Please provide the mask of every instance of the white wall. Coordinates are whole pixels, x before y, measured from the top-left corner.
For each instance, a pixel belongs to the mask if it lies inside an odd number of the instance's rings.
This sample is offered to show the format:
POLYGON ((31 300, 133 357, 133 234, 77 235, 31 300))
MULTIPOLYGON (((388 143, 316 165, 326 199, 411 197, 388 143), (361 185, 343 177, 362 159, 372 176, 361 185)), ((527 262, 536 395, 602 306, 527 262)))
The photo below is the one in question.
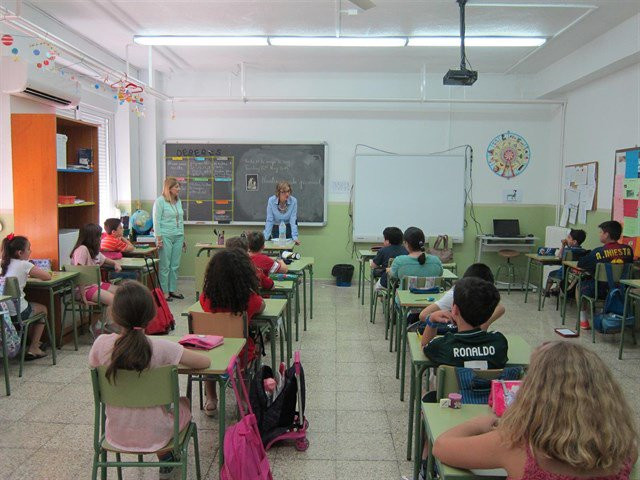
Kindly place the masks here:
POLYGON ((597 200, 599 209, 610 209, 612 204, 614 165, 614 153, 616 149, 628 148, 640 145, 640 64, 636 64, 567 93, 568 103, 566 125, 565 164, 571 164, 598 161, 598 195, 597 200))
MULTIPOLYGON (((540 105, 497 106, 488 105, 337 103, 328 105, 315 103, 292 104, 252 103, 252 99, 258 97, 284 97, 363 98, 368 97, 419 98, 419 74, 358 75, 318 74, 264 74, 248 72, 246 93, 249 103, 226 103, 196 102, 159 105, 157 123, 160 142, 170 139, 199 139, 259 142, 264 141, 300 142, 309 141, 326 141, 329 146, 329 188, 332 181, 352 181, 354 151, 357 143, 399 153, 430 153, 469 143, 474 147, 474 183, 475 201, 479 203, 502 203, 502 188, 520 188, 523 193, 523 204, 554 204, 556 200, 556 176, 560 155, 558 136, 559 124, 558 106, 540 105), (532 159, 525 173, 510 182, 500 178, 487 169, 486 149, 493 136, 508 130, 514 131, 526 137, 532 150, 532 159), (175 119, 170 118, 174 109, 175 119)), ((490 99, 521 98, 520 79, 489 76, 470 89, 443 87, 441 76, 429 75, 426 98, 475 98, 490 99)), ((175 75, 164 79, 164 89, 171 95, 218 96, 239 95, 240 90, 235 77, 208 75, 175 75)), ((329 197, 329 201, 349 201, 348 193, 333 193, 329 197)))

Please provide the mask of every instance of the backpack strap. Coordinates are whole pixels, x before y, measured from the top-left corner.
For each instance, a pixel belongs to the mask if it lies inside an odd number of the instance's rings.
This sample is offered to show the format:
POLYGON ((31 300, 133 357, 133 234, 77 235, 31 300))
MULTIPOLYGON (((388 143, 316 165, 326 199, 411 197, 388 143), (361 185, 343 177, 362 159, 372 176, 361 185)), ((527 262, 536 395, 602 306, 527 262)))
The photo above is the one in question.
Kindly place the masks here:
POLYGON ((615 283, 613 279, 613 275, 612 266, 610 263, 604 263, 605 272, 607 277, 607 281, 609 289, 609 291, 611 291, 616 288, 615 283))

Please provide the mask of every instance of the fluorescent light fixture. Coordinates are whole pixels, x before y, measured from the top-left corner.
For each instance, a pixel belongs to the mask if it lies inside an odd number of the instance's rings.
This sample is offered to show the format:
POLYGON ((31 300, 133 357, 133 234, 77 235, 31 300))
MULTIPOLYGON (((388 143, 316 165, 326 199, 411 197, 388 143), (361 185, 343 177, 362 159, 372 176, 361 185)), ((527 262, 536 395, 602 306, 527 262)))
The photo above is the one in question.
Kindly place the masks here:
MULTIPOLYGON (((465 37, 465 46, 474 47, 535 47, 543 45, 547 39, 539 37, 465 37)), ((460 37, 457 36, 453 37, 408 37, 408 46, 446 47, 460 47, 460 37)))
POLYGON ((169 35, 147 36, 136 36, 134 36, 134 43, 144 45, 182 46, 267 46, 268 42, 267 37, 261 36, 249 36, 245 37, 239 36, 175 36, 169 35))
POLYGON ((407 39, 403 37, 269 37, 269 44, 276 46, 331 47, 405 47, 407 39))

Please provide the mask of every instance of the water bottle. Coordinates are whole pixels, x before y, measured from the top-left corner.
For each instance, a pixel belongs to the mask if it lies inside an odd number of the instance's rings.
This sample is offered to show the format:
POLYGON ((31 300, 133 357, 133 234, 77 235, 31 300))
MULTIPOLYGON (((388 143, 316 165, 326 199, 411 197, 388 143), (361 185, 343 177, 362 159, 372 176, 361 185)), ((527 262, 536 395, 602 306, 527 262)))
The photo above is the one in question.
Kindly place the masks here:
POLYGON ((282 245, 286 244, 286 226, 284 222, 285 221, 281 221, 279 225, 279 244, 282 245))

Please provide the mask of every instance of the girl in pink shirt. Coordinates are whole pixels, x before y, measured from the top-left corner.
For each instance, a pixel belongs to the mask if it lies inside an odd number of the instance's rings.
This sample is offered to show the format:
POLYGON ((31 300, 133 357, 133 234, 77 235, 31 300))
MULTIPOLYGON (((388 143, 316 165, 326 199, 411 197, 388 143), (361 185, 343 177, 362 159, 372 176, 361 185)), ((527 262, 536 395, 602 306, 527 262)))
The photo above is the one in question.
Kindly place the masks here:
MULTIPOLYGON (((209 358, 199 353, 185 349, 178 343, 155 337, 147 337, 143 330, 156 314, 156 308, 149 290, 139 282, 126 280, 114 295, 112 307, 112 315, 115 321, 122 329, 122 333, 103 334, 96 339, 89 354, 89 363, 91 367, 108 366, 106 375, 110 382, 117 380, 118 369, 141 371, 150 368, 179 364, 196 369, 207 368, 210 364, 209 358)), ((108 442, 117 448, 134 452, 152 452, 160 449, 167 445, 173 436, 173 414, 162 407, 135 408, 117 407, 107 405, 106 410, 105 436, 108 442)), ((180 397, 179 422, 181 432, 187 426, 191 418, 188 398, 180 397)), ((160 478, 168 478, 171 468, 162 467, 160 478)))
MULTIPOLYGON (((112 266, 116 272, 122 271, 119 263, 114 260, 105 257, 100 251, 100 247, 102 228, 96 224, 90 223, 83 226, 80 230, 78 239, 72 251, 71 258, 72 265, 100 266, 105 265, 112 266)), ((100 303, 108 306, 112 304, 117 287, 108 282, 100 282, 100 286, 96 284, 84 287, 84 294, 81 287, 78 290, 78 296, 83 295, 87 301, 97 303, 98 299, 98 288, 102 289, 99 296, 100 303)), ((90 329, 95 336, 101 334, 94 328, 98 317, 92 317, 90 329)))
POLYGON ((545 344, 533 353, 530 366, 515 400, 499 421, 495 416, 478 417, 451 429, 437 437, 432 453, 444 463, 455 467, 487 469, 502 468, 507 471, 509 479, 530 480, 627 480, 638 456, 637 434, 633 420, 634 416, 620 388, 608 368, 596 353, 578 344, 559 341, 545 344))

